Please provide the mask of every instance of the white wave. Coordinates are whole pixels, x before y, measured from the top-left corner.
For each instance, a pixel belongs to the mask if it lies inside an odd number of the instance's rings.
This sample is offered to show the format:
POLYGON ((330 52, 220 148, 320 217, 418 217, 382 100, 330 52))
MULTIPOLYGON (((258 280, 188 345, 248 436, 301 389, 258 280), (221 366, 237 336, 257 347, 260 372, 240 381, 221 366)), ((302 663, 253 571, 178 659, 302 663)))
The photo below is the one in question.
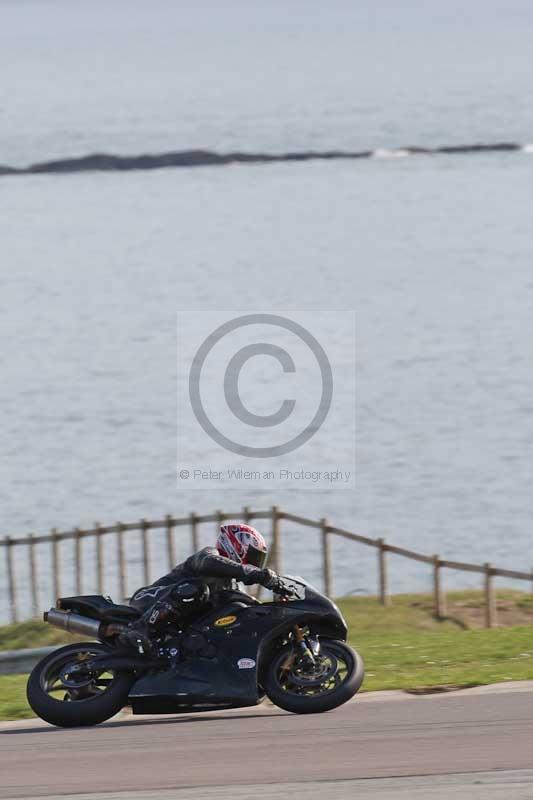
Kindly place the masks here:
POLYGON ((404 149, 399 148, 395 149, 379 148, 372 152, 372 158, 397 158, 406 157, 410 155, 409 151, 404 149))
POLYGON ((533 144, 527 144, 522 147, 522 151, 528 153, 532 153, 533 155, 533 144))

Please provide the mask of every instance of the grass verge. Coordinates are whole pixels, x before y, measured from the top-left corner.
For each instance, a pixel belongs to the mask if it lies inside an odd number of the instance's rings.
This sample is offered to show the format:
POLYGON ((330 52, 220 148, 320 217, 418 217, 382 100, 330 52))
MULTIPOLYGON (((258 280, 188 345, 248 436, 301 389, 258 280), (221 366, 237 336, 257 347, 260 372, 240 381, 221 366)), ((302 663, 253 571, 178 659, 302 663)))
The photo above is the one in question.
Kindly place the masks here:
POLYGON ((379 606, 375 598, 349 598, 338 601, 349 625, 349 641, 363 656, 367 668, 363 690, 404 689, 417 691, 447 687, 465 687, 514 680, 533 679, 533 598, 525 593, 502 590, 496 598, 499 617, 512 624, 490 630, 478 627, 483 610, 482 593, 472 591, 450 593, 447 599, 449 616, 443 620, 434 619, 431 595, 396 595, 388 607, 379 606))
POLYGON ((5 720, 12 720, 28 718, 34 716, 26 701, 26 687, 27 675, 0 675, 0 721, 5 720))
POLYGON ((31 620, 4 626, 0 626, 0 651, 5 650, 14 650, 28 648, 35 648, 71 642, 74 641, 73 637, 66 632, 52 626, 39 620, 31 620))
MULTIPOLYGON (((431 597, 427 595, 400 595, 393 597, 391 606, 381 607, 374 598, 351 598, 339 600, 339 605, 347 620, 350 632, 349 641, 364 657, 366 668, 366 677, 363 690, 401 689, 423 691, 447 687, 464 687, 511 680, 533 679, 533 628, 529 623, 533 616, 533 599, 524 593, 504 591, 498 593, 498 611, 501 618, 505 608, 505 622, 514 623, 491 631, 477 627, 482 613, 482 596, 476 592, 455 592, 448 596, 449 617, 439 622, 432 614, 431 597)), ((34 647, 73 641, 71 636, 40 622, 33 621, 0 628, 0 649, 15 649, 19 647, 34 647)), ((26 676, 0 676, 0 719, 18 719, 33 716, 25 701, 26 676)))

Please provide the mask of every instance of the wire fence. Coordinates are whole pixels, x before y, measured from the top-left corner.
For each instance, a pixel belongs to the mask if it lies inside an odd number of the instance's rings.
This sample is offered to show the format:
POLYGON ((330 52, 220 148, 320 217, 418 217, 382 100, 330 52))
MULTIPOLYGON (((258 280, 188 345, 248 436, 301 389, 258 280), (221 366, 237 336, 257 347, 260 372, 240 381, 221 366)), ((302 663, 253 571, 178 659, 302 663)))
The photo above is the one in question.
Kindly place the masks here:
POLYGON ((51 568, 51 592, 54 600, 60 596, 67 574, 62 565, 63 551, 68 541, 74 547, 68 578, 74 585, 76 594, 82 594, 84 589, 84 551, 90 541, 94 548, 96 565, 96 589, 101 595, 104 591, 104 575, 109 561, 115 571, 121 601, 127 600, 132 560, 126 557, 126 542, 134 534, 140 534, 142 585, 148 585, 155 577, 153 567, 157 564, 159 575, 166 567, 169 571, 177 564, 177 531, 190 537, 192 551, 199 549, 199 525, 203 523, 222 523, 227 520, 242 519, 247 522, 255 520, 271 520, 269 564, 276 572, 282 573, 282 521, 316 530, 319 537, 322 581, 325 594, 334 596, 334 568, 331 544, 334 536, 376 549, 377 594, 381 603, 387 606, 391 601, 389 586, 389 554, 427 564, 431 569, 435 616, 446 617, 446 598, 442 577, 443 569, 481 574, 485 600, 485 625, 490 628, 497 625, 496 601, 494 579, 500 577, 529 582, 533 589, 533 570, 528 572, 498 568, 489 563, 481 565, 443 559, 436 555, 427 555, 390 544, 381 538, 370 538, 332 525, 325 519, 316 521, 273 507, 266 511, 253 510, 247 507, 236 513, 216 512, 205 515, 190 514, 184 517, 166 516, 162 519, 103 525, 97 524, 91 529, 76 528, 61 533, 54 528, 50 534, 14 538, 7 536, 0 543, 4 553, 7 592, 0 610, 11 622, 20 621, 22 608, 26 618, 39 616, 41 609, 42 582, 39 578, 38 547, 44 545, 49 548, 49 561, 51 568), (163 565, 159 548, 156 560, 151 551, 151 535, 154 530, 162 531, 165 543, 163 565), (28 581, 17 583, 15 565, 20 559, 26 562, 28 581))

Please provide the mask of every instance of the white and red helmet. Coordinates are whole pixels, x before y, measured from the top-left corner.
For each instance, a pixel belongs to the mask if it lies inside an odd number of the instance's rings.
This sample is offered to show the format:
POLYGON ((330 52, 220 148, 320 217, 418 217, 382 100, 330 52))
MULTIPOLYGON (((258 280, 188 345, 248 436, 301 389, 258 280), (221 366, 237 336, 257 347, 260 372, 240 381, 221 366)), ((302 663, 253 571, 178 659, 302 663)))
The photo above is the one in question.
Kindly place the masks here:
POLYGON ((264 569, 266 563, 268 550, 264 537, 254 528, 242 523, 229 523, 221 526, 219 535, 216 543, 216 547, 220 555, 242 564, 250 564, 264 569))

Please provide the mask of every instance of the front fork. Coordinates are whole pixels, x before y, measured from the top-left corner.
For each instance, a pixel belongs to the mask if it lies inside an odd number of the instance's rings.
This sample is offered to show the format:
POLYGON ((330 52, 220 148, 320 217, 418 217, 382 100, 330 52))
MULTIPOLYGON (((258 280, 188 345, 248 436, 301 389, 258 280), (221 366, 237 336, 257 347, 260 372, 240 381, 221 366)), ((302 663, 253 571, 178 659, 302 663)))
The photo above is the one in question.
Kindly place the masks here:
POLYGON ((306 637, 303 630, 300 626, 296 625, 293 630, 296 647, 300 654, 303 663, 307 666, 315 666, 316 662, 316 656, 318 656, 320 649, 320 644, 318 639, 313 639, 310 637, 306 637))

